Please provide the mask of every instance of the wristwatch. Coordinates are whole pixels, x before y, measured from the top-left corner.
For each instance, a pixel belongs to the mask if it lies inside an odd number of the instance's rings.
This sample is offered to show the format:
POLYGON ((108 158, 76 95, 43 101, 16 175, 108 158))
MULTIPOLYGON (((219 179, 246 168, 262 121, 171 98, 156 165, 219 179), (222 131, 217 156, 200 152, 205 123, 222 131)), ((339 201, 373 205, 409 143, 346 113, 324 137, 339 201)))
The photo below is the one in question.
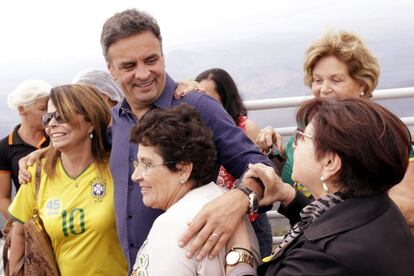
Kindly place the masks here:
POLYGON ((253 257, 252 253, 248 250, 244 248, 238 247, 232 247, 227 253, 225 259, 226 265, 233 266, 238 264, 239 263, 245 263, 251 265, 253 268, 253 257))
POLYGON ((255 192, 250 189, 249 188, 237 185, 238 186, 234 186, 234 189, 236 189, 240 190, 245 193, 248 197, 249 201, 249 206, 247 212, 249 214, 256 214, 258 210, 258 198, 255 192))

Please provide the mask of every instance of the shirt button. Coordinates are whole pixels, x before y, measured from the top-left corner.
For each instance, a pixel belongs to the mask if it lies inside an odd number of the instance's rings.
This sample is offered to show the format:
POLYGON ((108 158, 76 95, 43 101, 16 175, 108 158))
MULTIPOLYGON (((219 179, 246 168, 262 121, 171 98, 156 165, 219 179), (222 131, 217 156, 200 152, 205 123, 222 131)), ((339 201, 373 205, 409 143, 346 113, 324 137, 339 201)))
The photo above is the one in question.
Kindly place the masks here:
POLYGON ((128 219, 132 219, 133 217, 130 213, 128 216, 128 219))
POLYGON ((133 242, 132 244, 131 242, 130 247, 133 248, 134 246, 133 242))

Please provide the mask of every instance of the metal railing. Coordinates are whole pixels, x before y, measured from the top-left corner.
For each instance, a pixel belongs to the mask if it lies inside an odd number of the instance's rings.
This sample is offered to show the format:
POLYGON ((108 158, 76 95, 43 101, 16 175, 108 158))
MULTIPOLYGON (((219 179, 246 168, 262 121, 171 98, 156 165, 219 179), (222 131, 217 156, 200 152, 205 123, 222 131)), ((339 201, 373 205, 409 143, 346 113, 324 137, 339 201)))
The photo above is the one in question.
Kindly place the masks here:
MULTIPOLYGON (((312 98, 315 96, 302 96, 298 97, 293 97, 279 98, 269 99, 253 100, 243 101, 248 111, 257 110, 261 110, 283 108, 288 108, 295 107, 299 106, 302 102, 312 98)), ((391 89, 375 90, 373 94, 373 100, 381 100, 392 99, 407 98, 414 97, 414 87, 408 87, 406 88, 399 88, 391 89)), ((292 135, 296 129, 296 126, 289 127, 275 128, 275 131, 281 135, 284 136, 292 135)), ((284 216, 273 210, 266 213, 269 219, 273 219, 284 218, 284 216)), ((401 117, 400 119, 407 125, 414 125, 414 116, 409 117, 401 117)), ((282 242, 283 238, 282 236, 273 237, 273 244, 278 244, 282 242)))
MULTIPOLYGON (((313 98, 315 96, 300 96, 298 97, 294 97, 278 98, 270 99, 252 100, 244 101, 245 106, 249 111, 258 110, 274 109, 283 108, 288 108, 295 107, 299 106, 302 102, 313 98)), ((375 90, 373 93, 373 100, 377 100, 394 99, 414 97, 414 87, 409 87, 405 88, 397 88, 391 89, 375 90)), ((292 135, 296 129, 296 125, 291 127, 287 127, 275 128, 275 129, 280 135, 285 136, 292 135)), ((414 116, 410 117, 401 117, 400 119, 407 125, 414 125, 414 116)))

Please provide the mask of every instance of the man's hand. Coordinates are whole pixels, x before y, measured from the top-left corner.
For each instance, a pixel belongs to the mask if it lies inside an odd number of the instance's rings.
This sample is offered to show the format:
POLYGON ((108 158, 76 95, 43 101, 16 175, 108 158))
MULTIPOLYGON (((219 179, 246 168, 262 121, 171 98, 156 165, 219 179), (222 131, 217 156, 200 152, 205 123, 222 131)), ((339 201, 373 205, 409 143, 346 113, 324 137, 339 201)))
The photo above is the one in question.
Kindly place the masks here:
POLYGON ((44 153, 45 153, 46 149, 45 148, 43 149, 39 149, 31 153, 20 159, 18 163, 19 167, 19 171, 18 178, 20 184, 25 184, 31 181, 31 176, 28 170, 28 167, 32 165, 38 160, 41 158, 44 153))
POLYGON ((177 99, 178 99, 186 95, 191 92, 195 91, 199 91, 199 84, 197 81, 191 80, 185 80, 183 81, 177 81, 178 85, 175 91, 174 92, 174 98, 177 99))
POLYGON ((256 164, 250 164, 249 169, 245 174, 243 179, 251 177, 259 177, 262 181, 265 187, 264 195, 262 199, 258 204, 262 206, 266 205, 270 205, 277 201, 279 201, 285 206, 289 204, 293 200, 295 196, 295 191, 293 187, 288 184, 284 183, 281 179, 276 173, 273 167, 267 166, 263 164, 260 163, 256 164))
POLYGON ((209 258, 213 258, 218 255, 223 247, 232 235, 240 223, 242 223, 242 219, 246 213, 249 204, 248 199, 242 191, 238 190, 231 190, 222 196, 205 205, 192 221, 186 231, 181 237, 179 242, 179 246, 184 247, 194 236, 195 238, 186 255, 190 258, 197 253, 196 259, 200 261, 209 254, 209 258))

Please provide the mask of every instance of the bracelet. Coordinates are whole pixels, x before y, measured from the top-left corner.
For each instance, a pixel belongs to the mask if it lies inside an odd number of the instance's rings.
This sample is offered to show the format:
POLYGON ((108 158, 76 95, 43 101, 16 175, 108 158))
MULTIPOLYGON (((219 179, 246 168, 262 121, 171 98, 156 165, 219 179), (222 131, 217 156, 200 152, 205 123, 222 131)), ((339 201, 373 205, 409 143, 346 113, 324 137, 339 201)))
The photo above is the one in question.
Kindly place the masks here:
POLYGON ((236 250, 234 249, 245 251, 245 252, 251 254, 249 255, 253 256, 253 253, 249 250, 245 248, 239 247, 232 247, 231 250, 236 250))

